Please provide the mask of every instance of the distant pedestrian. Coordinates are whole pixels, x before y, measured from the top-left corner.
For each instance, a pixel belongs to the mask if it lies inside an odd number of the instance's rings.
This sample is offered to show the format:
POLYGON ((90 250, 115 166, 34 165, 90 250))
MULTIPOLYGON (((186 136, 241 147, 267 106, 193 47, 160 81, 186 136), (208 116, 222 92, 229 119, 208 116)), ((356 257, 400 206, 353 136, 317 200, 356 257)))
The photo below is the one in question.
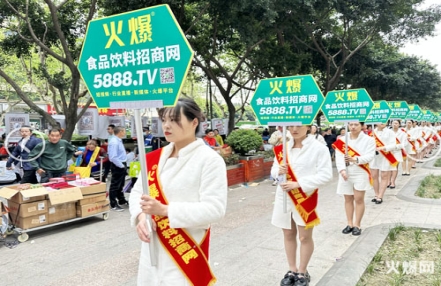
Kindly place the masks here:
MULTIPOLYGON (((111 124, 107 127, 108 136, 107 143, 107 144, 105 143, 103 147, 105 148, 105 152, 106 151, 109 143, 111 139, 115 137, 114 132, 115 125, 111 124)), ((102 182, 106 182, 106 180, 111 168, 111 164, 110 161, 107 160, 107 161, 103 163, 104 172, 102 178, 102 182)))
POLYGON ((61 177, 65 175, 67 167, 67 163, 75 154, 75 147, 67 141, 61 138, 61 131, 57 128, 52 128, 49 132, 48 139, 43 146, 43 143, 39 143, 29 154, 29 159, 36 159, 29 162, 36 172, 41 176, 40 183, 46 183, 52 178, 61 177))
POLYGON ((36 175, 36 171, 28 161, 29 154, 36 146, 42 142, 42 140, 32 135, 32 130, 30 126, 23 125, 20 129, 20 131, 22 138, 14 149, 11 154, 12 156, 7 160, 6 166, 8 170, 13 170, 12 164, 18 164, 19 168, 23 169, 23 176, 21 180, 21 184, 26 183, 37 184, 38 182, 36 175))
POLYGON ((109 160, 111 163, 111 170, 112 174, 111 178, 111 182, 109 190, 109 197, 110 201, 111 209, 115 211, 125 211, 120 205, 129 204, 126 200, 122 191, 125 183, 125 178, 127 171, 126 167, 127 165, 127 157, 125 148, 123 144, 122 140, 126 135, 125 128, 119 126, 114 128, 114 136, 109 143, 108 148, 108 152, 109 160))

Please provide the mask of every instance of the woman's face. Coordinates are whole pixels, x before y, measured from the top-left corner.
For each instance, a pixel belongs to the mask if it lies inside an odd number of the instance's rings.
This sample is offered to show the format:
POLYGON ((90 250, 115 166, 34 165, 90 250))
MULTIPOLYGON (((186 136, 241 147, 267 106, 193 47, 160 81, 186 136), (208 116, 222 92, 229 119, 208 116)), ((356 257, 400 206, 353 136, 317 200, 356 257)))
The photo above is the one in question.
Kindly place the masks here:
MULTIPOLYGON (((349 124, 349 128, 351 133, 357 133, 361 132, 361 131, 363 127, 363 125, 359 122, 350 122, 349 124)), ((344 133, 344 130, 343 131, 344 133)))
POLYGON ((288 129, 292 136, 294 140, 302 139, 306 137, 307 133, 307 131, 311 128, 307 126, 289 126, 288 129))
POLYGON ((317 128, 314 124, 312 127, 311 125, 311 132, 309 133, 313 134, 316 134, 317 130, 317 128))
POLYGON ((392 125, 394 129, 400 128, 398 127, 400 126, 398 121, 393 121, 392 125))
POLYGON ((181 119, 180 125, 172 118, 170 116, 173 112, 167 112, 162 119, 162 126, 166 140, 169 142, 176 142, 194 139, 195 137, 195 130, 198 124, 196 117, 194 120, 190 120, 184 115, 181 109, 180 121, 181 119))
POLYGON ((95 143, 91 142, 88 142, 87 145, 87 149, 92 150, 90 151, 94 151, 96 147, 95 143))

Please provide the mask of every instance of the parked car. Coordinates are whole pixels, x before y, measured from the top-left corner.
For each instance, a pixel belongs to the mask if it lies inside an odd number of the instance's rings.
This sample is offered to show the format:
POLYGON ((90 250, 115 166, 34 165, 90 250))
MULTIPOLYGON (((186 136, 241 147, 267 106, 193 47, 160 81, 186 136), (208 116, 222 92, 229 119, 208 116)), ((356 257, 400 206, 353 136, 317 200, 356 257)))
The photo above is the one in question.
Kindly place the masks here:
POLYGON ((256 129, 261 132, 266 128, 268 128, 268 126, 264 125, 258 125, 248 124, 244 124, 238 127, 241 129, 250 129, 254 130, 256 129))

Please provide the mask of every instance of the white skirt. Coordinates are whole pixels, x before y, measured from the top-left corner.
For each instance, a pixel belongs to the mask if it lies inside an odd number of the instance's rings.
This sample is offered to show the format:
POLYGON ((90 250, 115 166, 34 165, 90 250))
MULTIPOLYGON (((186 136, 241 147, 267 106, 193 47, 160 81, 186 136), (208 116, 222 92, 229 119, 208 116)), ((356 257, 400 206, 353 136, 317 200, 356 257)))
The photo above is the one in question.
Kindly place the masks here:
POLYGON ((372 189, 370 182, 368 173, 360 167, 356 165, 351 165, 347 167, 348 179, 345 181, 340 173, 339 178, 337 189, 337 194, 344 195, 354 195, 354 189, 360 191, 366 191, 372 189))
MULTIPOLYGON (((306 226, 303 220, 298 212, 289 196, 287 194, 287 213, 283 212, 283 191, 280 186, 277 186, 275 200, 272 217, 272 221, 271 222, 274 226, 285 229, 291 229, 291 219, 293 219, 296 224, 300 226, 306 226)), ((314 192, 312 191, 310 192, 305 192, 308 196, 314 192)))
POLYGON ((386 158, 380 153, 379 154, 374 156, 374 158, 370 164, 370 169, 377 169, 381 171, 392 171, 397 170, 397 166, 392 166, 386 158))

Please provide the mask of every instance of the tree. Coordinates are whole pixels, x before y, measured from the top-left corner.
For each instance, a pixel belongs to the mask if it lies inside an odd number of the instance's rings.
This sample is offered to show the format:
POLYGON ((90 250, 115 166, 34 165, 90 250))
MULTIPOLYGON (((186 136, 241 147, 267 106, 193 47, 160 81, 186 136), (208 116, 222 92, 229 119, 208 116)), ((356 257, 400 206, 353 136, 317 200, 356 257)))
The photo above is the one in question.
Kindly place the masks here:
POLYGON ((393 0, 389 1, 379 0, 364 1, 344 0, 298 0, 291 4, 299 9, 285 11, 291 16, 292 25, 299 30, 293 34, 292 45, 302 44, 320 56, 321 60, 315 58, 316 68, 319 72, 323 86, 322 90, 324 94, 337 87, 345 70, 345 66, 353 57, 374 40, 380 40, 394 46, 399 46, 408 41, 414 41, 423 37, 432 36, 435 30, 435 26, 441 19, 441 5, 433 6, 424 10, 418 9, 423 0, 393 0))
POLYGON ((435 66, 426 61, 414 56, 410 56, 404 55, 398 51, 398 48, 384 45, 378 42, 357 54, 347 66, 342 82, 351 85, 351 88, 365 87, 374 100, 385 100, 389 101, 400 100, 406 100, 409 104, 414 103, 427 108, 441 108, 441 77, 435 66))
POLYGON ((276 15, 273 11, 273 0, 260 0, 256 1, 246 0, 199 0, 179 1, 173 0, 163 1, 140 0, 135 2, 131 1, 104 0, 104 14, 109 15, 134 10, 160 4, 169 4, 181 27, 195 52, 193 65, 201 69, 208 80, 216 86, 217 92, 221 94, 227 105, 229 122, 229 130, 233 130, 235 125, 235 115, 238 109, 244 111, 245 100, 239 108, 235 106, 233 98, 239 94, 242 89, 253 90, 256 79, 256 73, 252 72, 252 63, 249 59, 252 51, 258 48, 261 43, 271 36, 270 27, 276 15))
MULTIPOLYGON (((0 41, 0 49, 7 56, 15 56, 22 61, 31 59, 34 52, 38 54, 39 60, 36 67, 27 67, 28 79, 32 79, 34 75, 46 81, 56 107, 58 111, 66 116, 66 129, 63 135, 64 139, 70 140, 78 120, 92 101, 91 96, 87 97, 88 91, 81 86, 81 78, 77 68, 77 64, 87 24, 93 17, 97 10, 97 0, 73 1, 62 1, 46 0, 42 1, 22 0, 5 0, 0 3, 0 26, 8 32, 0 41), (88 97, 84 110, 77 116, 78 102, 88 97), (56 61, 60 67, 55 73, 48 68, 49 61, 56 61)), ((6 71, 7 61, 0 65, 0 76, 13 88, 20 98, 32 109, 39 113, 51 126, 57 126, 57 122, 48 113, 37 106, 23 90, 11 73, 6 71)))

